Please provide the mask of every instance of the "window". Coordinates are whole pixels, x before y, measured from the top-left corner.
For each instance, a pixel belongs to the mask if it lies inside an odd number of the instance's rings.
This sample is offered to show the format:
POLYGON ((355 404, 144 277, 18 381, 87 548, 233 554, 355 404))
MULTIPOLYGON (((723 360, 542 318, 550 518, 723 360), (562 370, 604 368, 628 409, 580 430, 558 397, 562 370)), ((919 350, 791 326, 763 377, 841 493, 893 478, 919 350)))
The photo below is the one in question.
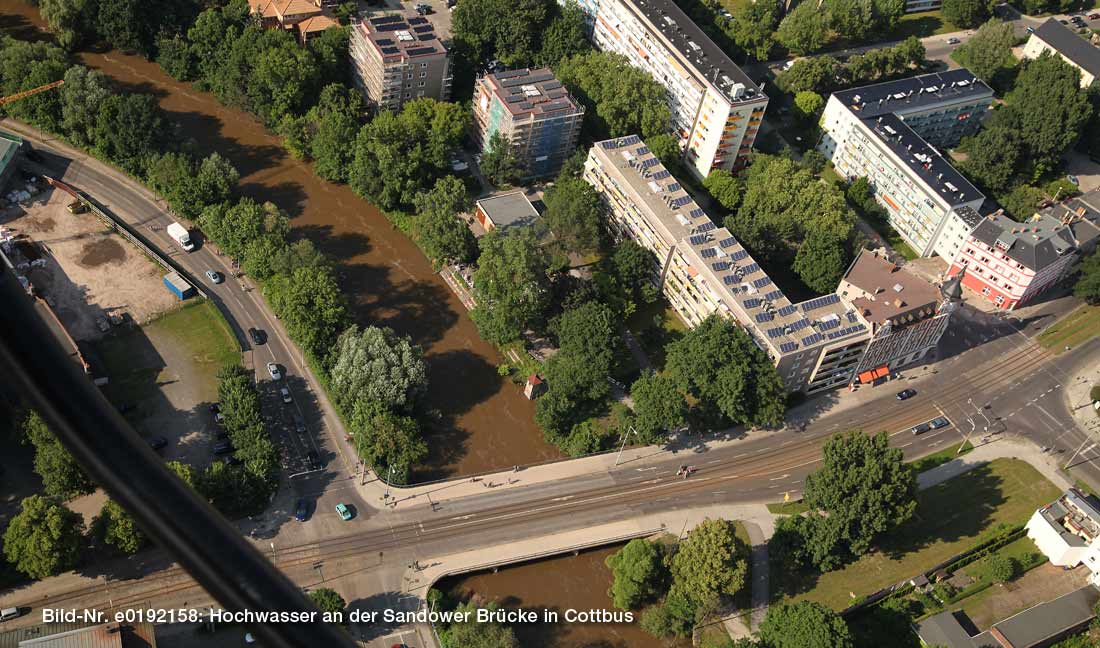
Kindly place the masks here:
POLYGON ((426 69, 428 67, 428 63, 424 62, 423 62, 419 64, 422 69, 426 69))
POLYGON ((981 294, 987 296, 991 293, 991 291, 989 287, 983 287, 981 294))
POLYGON ((427 72, 422 71, 421 73, 420 71, 420 78, 426 78, 427 76, 427 72))
POLYGON ((995 304, 999 306, 1003 304, 1005 300, 1004 296, 1002 295, 998 295, 995 300, 995 304))
POLYGON ((406 78, 411 80, 412 78, 413 80, 414 76, 412 72, 408 73, 406 78))
POLYGON ((418 81, 418 87, 424 88, 423 87, 425 86, 425 82, 424 81, 420 81, 419 83, 418 81))

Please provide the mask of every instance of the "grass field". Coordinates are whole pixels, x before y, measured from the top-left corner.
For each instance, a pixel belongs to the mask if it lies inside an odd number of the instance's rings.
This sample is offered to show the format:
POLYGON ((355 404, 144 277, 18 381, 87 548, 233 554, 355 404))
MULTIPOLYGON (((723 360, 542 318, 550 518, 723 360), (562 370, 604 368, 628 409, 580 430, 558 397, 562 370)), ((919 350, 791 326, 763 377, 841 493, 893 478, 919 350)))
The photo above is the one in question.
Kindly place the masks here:
POLYGON ((767 504, 767 508, 772 514, 781 515, 798 515, 805 512, 810 508, 800 499, 795 501, 780 503, 771 503, 767 504))
POLYGON ((892 36, 898 40, 902 40, 910 36, 924 37, 960 31, 960 28, 943 18, 940 10, 907 14, 901 18, 892 36))
POLYGON ((1049 349, 1054 349, 1057 354, 1064 351, 1066 346, 1072 348, 1099 334, 1100 334, 1100 306, 1092 305, 1083 305, 1041 333, 1037 338, 1040 345, 1049 349))
POLYGON ((959 450, 963 443, 957 443, 949 446, 935 453, 915 460, 909 463, 917 474, 933 469, 969 452, 973 447, 969 441, 965 441, 965 446, 960 454, 959 450))
POLYGON ((883 539, 879 550, 842 569, 817 576, 785 573, 780 565, 773 568, 776 594, 796 600, 813 600, 839 610, 848 606, 858 597, 870 594, 883 587, 915 575, 965 550, 974 544, 983 531, 999 523, 1022 524, 1040 506, 1054 500, 1060 491, 1027 463, 1013 459, 999 459, 920 493, 914 518, 883 539))

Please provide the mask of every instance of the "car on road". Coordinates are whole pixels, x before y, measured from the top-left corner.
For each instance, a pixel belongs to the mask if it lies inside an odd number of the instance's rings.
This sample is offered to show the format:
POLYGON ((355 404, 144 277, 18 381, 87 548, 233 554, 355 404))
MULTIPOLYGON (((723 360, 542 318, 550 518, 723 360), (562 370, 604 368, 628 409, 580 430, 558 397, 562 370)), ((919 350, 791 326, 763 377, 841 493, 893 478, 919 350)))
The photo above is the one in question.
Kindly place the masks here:
POLYGON ((307 454, 307 459, 310 469, 316 469, 320 467, 320 463, 318 455, 316 451, 310 450, 307 454))
POLYGON ((960 39, 959 39, 955 37, 952 37, 947 39, 947 43, 951 45, 956 45, 960 43, 960 39))
POLYGON ((932 429, 940 429, 949 426, 951 423, 947 418, 943 417, 938 417, 929 422, 929 424, 932 429))
POLYGON ((900 401, 908 400, 918 394, 916 390, 907 388, 908 389, 904 389, 896 394, 896 399, 900 401))
POLYGON ((259 345, 263 345, 265 340, 264 333, 260 330, 253 327, 248 329, 248 333, 250 338, 254 344, 259 345))
POLYGON ((1092 13, 1086 17, 1090 20, 1100 20, 1100 13, 1092 13))
POLYGON ((288 388, 284 387, 280 389, 280 393, 282 401, 286 404, 290 404, 293 400, 290 392, 288 388))
POLYGON ((206 271, 205 274, 210 281, 215 284, 221 284, 224 280, 223 275, 219 272, 211 269, 206 271))
POLYGON ((911 429, 913 435, 918 435, 928 431, 932 429, 930 423, 922 423, 915 426, 911 429))
POLYGON ((231 453, 234 449, 231 442, 227 440, 223 440, 216 443, 213 448, 213 453, 216 455, 223 455, 231 453))
POLYGON ((268 372, 273 380, 280 380, 282 377, 282 375, 277 364, 273 362, 270 362, 266 364, 268 372))
POLYGON ((431 6, 424 3, 420 3, 415 6, 415 8, 418 14, 422 16, 431 14, 433 11, 431 6))
POLYGON ((348 521, 352 519, 353 515, 350 509, 346 504, 342 503, 338 503, 335 508, 341 519, 345 521, 348 521))
POLYGON ((305 522, 308 518, 309 507, 308 502, 305 498, 298 498, 295 511, 295 519, 300 522, 305 522))
POLYGON ((169 444, 166 438, 159 436, 155 437, 151 437, 148 442, 151 448, 155 450, 159 450, 164 448, 169 444))

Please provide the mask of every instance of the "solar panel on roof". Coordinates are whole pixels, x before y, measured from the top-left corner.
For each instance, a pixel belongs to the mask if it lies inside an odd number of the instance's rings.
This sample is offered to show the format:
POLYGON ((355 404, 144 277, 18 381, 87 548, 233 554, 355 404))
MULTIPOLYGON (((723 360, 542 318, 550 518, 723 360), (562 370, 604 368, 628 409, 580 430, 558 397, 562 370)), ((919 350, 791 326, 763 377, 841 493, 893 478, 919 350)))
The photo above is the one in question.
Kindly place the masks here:
POLYGON ((614 140, 609 140, 600 142, 601 147, 606 150, 612 149, 616 148, 617 144, 614 140))
POLYGON ((783 293, 777 289, 766 294, 765 298, 771 301, 776 301, 783 297, 783 293))
POLYGON ((793 305, 788 305, 782 307, 778 309, 779 316, 786 316, 791 314, 797 311, 797 307, 793 305))
POLYGON ((646 146, 644 145, 640 147, 635 151, 639 156, 644 155, 650 152, 650 149, 646 146))
POLYGON ((826 331, 840 326, 840 319, 832 319, 830 320, 824 320, 819 322, 817 327, 819 331, 826 331))
POLYGON ((754 308, 759 306, 762 301, 758 298, 749 298, 744 301, 744 306, 748 308, 754 308))
POLYGON ((647 158, 641 162, 642 168, 647 169, 660 164, 659 160, 655 158, 647 158))
POLYGON ((856 311, 848 311, 847 314, 847 318, 849 322, 853 323, 858 321, 858 318, 855 312, 856 311))
POLYGON ((774 315, 769 312, 763 312, 756 315, 756 321, 759 323, 770 321, 774 319, 774 315))
POLYGON ((794 332, 810 326, 810 320, 803 318, 798 320, 790 325, 791 331, 794 332))
POLYGON ((719 244, 722 248, 726 248, 731 247, 736 244, 736 239, 733 237, 728 237, 722 240, 721 240, 719 244))
POLYGON ((781 327, 774 327, 767 330, 766 333, 769 338, 774 338, 784 334, 784 327, 780 326, 781 327))
POLYGON ((780 351, 783 353, 788 353, 798 349, 798 344, 794 342, 785 342, 780 345, 780 351))
MULTIPOLYGON (((681 207, 691 203, 692 199, 687 196, 682 196, 671 201, 671 207, 676 208, 681 207)), ((711 222, 709 229, 700 228, 700 231, 708 231, 711 229, 717 229, 711 222)))
POLYGON ((770 278, 765 276, 766 277, 759 278, 753 281, 753 285, 758 288, 760 288, 767 285, 771 282, 770 278))
POLYGON ((396 54, 400 52, 399 48, 390 46, 392 47, 382 47, 381 52, 386 55, 396 54))
POLYGON ((414 32, 421 33, 425 32, 429 32, 433 30, 433 27, 430 25, 417 25, 412 28, 414 32))
POLYGON ((840 301, 840 297, 835 294, 830 294, 809 301, 804 303, 803 308, 804 311, 808 311, 823 307, 840 301))
POLYGON ((425 34, 420 34, 417 38, 422 42, 431 41, 435 39, 435 35, 432 33, 425 34))
POLYGON ((655 180, 659 180, 667 178, 671 176, 670 172, 664 169, 662 169, 654 174, 653 177, 655 180))
POLYGON ((739 261, 744 259, 748 257, 749 255, 747 251, 742 249, 737 251, 733 253, 732 258, 735 261, 739 261))
POLYGON ((818 333, 814 333, 807 336, 802 339, 802 344, 805 346, 810 346, 819 342, 824 338, 818 333))
MULTIPOLYGON (((708 232, 717 229, 717 226, 712 222, 708 222, 699 226, 697 229, 698 232, 708 232)), ((690 202, 690 198, 683 198, 677 200, 685 200, 690 202)))
POLYGON ((426 54, 435 52, 435 48, 431 47, 423 47, 419 48, 408 49, 406 53, 410 56, 417 56, 422 54, 426 54))
POLYGON ((666 190, 670 192, 677 191, 681 189, 681 184, 674 182, 666 186, 666 190))
POLYGON ((754 262, 744 267, 745 271, 748 275, 761 269, 760 268, 759 263, 754 262))
POLYGON ((636 135, 627 136, 621 140, 621 146, 628 146, 636 144, 640 142, 640 138, 636 135))
POLYGON ((705 248, 700 251, 701 257, 705 259, 712 258, 717 256, 717 251, 713 248, 705 248))
POLYGON ((694 208, 689 214, 691 218, 697 218, 705 215, 704 209, 699 208, 694 208))
POLYGON ((724 271, 728 269, 730 265, 728 261, 723 260, 723 261, 716 262, 712 264, 712 268, 716 271, 724 271))
POLYGON ((391 39, 378 39, 375 41, 377 45, 384 46, 392 45, 395 42, 391 39))
POLYGON ((739 281, 737 277, 733 275, 728 275, 723 278, 724 284, 729 285, 737 283, 739 281))
POLYGON ((694 235, 689 238, 689 244, 693 246, 701 245, 707 241, 709 237, 702 235, 694 235))

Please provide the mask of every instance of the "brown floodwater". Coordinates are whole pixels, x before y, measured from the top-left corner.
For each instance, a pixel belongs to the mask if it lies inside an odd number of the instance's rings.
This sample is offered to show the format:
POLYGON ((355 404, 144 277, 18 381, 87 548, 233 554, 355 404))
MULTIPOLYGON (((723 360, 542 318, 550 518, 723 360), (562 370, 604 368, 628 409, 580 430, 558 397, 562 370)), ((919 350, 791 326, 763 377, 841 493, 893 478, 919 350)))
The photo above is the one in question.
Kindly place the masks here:
POLYGON ((670 642, 657 638, 641 630, 636 623, 564 623, 565 611, 571 609, 580 611, 597 610, 616 611, 606 593, 612 582, 610 571, 603 561, 622 546, 618 545, 584 552, 576 556, 566 556, 502 569, 496 573, 484 573, 442 580, 436 587, 458 600, 473 599, 483 606, 494 601, 502 608, 532 610, 541 615, 543 610, 558 611, 559 623, 542 622, 517 624, 513 626, 519 645, 525 648, 688 648, 692 643, 688 640, 670 642))
MULTIPOLYGON (((497 375, 496 366, 501 360, 495 348, 480 338, 465 309, 414 244, 387 221, 379 210, 342 185, 325 182, 313 174, 309 164, 290 158, 277 139, 249 114, 222 106, 213 96, 170 78, 156 64, 141 57, 113 52, 79 54, 82 63, 108 75, 124 90, 155 94, 180 139, 193 139, 201 154, 216 151, 232 161, 241 174, 240 191, 256 200, 273 202, 290 214, 294 236, 307 237, 337 262, 340 285, 352 301, 355 320, 361 325, 387 326, 409 336, 424 348, 431 386, 425 406, 440 415, 424 425, 431 455, 413 479, 424 480, 467 474, 559 457, 555 448, 545 443, 533 420, 534 405, 523 397, 520 388, 497 375)), ((0 30, 23 39, 41 37, 42 20, 36 9, 20 0, 0 0, 0 30)))

